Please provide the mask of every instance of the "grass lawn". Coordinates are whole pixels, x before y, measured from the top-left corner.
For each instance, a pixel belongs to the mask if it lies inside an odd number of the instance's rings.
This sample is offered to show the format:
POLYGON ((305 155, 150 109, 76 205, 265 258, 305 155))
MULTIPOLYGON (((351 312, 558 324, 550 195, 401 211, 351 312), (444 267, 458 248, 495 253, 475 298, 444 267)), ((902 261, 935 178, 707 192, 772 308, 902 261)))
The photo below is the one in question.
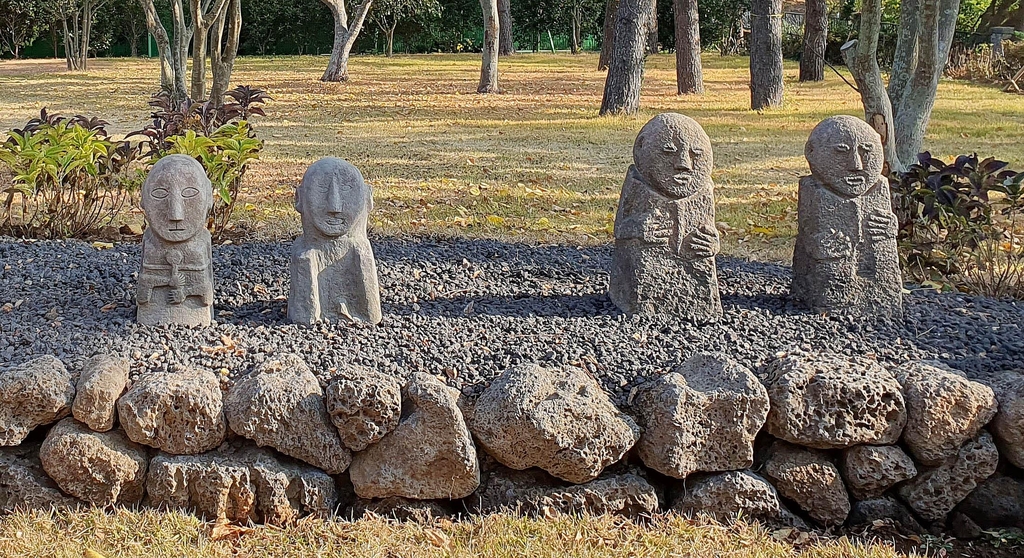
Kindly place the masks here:
MULTIPOLYGON (((385 233, 436 233, 584 243, 608 241, 622 178, 631 160, 632 143, 639 128, 656 112, 679 111, 702 122, 714 144, 719 219, 733 229, 724 236, 724 253, 770 261, 788 261, 794 231, 797 177, 807 172, 802 147, 810 130, 820 119, 839 113, 863 115, 858 95, 830 71, 824 83, 797 83, 797 66, 787 61, 785 107, 761 114, 749 111, 747 58, 704 55, 707 94, 698 98, 675 96, 673 54, 649 57, 640 116, 598 118, 605 74, 596 71, 597 55, 521 54, 500 61, 502 95, 476 95, 480 57, 468 54, 353 58, 348 84, 327 84, 317 81, 327 60, 323 57, 241 58, 236 65, 234 83, 265 87, 275 99, 257 125, 267 144, 264 156, 247 176, 238 218, 256 238, 279 238, 298 233, 298 218, 291 206, 292 192, 307 164, 324 155, 342 156, 359 166, 376 188, 375 228, 385 233)), ((147 97, 157 87, 158 67, 154 60, 95 60, 89 73, 66 73, 58 61, 0 61, 0 129, 18 128, 45 106, 61 113, 95 115, 111 122, 111 131, 122 134, 142 127, 148 115, 147 97)), ((1024 168, 1024 97, 1005 94, 993 87, 948 81, 942 82, 925 147, 942 158, 973 151, 1010 161, 1017 168, 1024 168)))

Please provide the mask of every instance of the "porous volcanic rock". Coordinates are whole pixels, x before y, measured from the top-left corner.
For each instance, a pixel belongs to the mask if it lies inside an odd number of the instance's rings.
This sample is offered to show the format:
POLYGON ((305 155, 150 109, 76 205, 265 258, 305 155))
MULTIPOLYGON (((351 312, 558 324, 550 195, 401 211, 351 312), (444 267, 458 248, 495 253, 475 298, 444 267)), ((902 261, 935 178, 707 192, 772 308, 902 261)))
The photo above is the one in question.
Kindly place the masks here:
POLYGON ((892 444, 898 440, 906 420, 906 411, 901 387, 893 375, 872 360, 819 354, 814 356, 788 356, 769 363, 765 373, 767 389, 771 405, 767 421, 767 431, 774 436, 796 444, 819 449, 838 449, 860 444, 892 444))
POLYGON ((658 509, 658 497, 654 488, 641 476, 630 473, 603 476, 585 484, 567 486, 537 469, 521 471, 501 467, 496 471, 491 472, 477 494, 478 500, 477 511, 484 513, 494 513, 509 511, 542 517, 549 517, 554 514, 576 515, 580 514, 599 515, 612 514, 630 517, 655 514, 658 509))
POLYGON ((1024 482, 1014 478, 1005 476, 994 476, 984 481, 959 505, 958 510, 983 528, 988 529, 1011 527, 1024 529, 1024 482))
POLYGON ((898 487, 896 492, 917 514, 928 522, 939 523, 984 480, 995 472, 998 462, 998 452, 990 435, 984 429, 977 437, 962 444, 957 454, 951 457, 935 468, 924 470, 916 477, 898 487))
POLYGON ((354 519, 358 519, 369 514, 402 521, 410 521, 420 523, 426 523, 452 514, 443 501, 429 500, 415 500, 398 497, 390 497, 382 499, 374 500, 358 498, 351 506, 347 515, 354 519))
POLYGON ((344 472, 351 462, 351 452, 343 446, 336 427, 332 424, 326 409, 320 384, 303 360, 296 355, 285 352, 268 360, 230 388, 225 399, 225 411, 232 431, 254 441, 261 446, 269 446, 285 454, 315 466, 333 475, 344 472))
POLYGON ((917 470, 912 460, 903 450, 896 446, 857 446, 843 450, 841 469, 849 492, 857 500, 867 500, 877 498, 897 483, 910 479, 917 475, 917 470))
POLYGON ((764 473, 772 482, 781 495, 793 501, 813 519, 826 526, 840 525, 846 520, 851 508, 848 494, 839 471, 824 452, 800 447, 777 440, 772 446, 764 468, 764 473))
POLYGON ((114 504, 131 505, 137 504, 142 500, 148 460, 145 448, 129 440, 122 431, 94 432, 85 425, 71 418, 66 418, 53 427, 47 435, 41 447, 39 457, 45 471, 57 484, 66 493, 97 506, 103 507, 114 504))
POLYGON ((914 515, 907 507, 891 496, 883 496, 883 497, 854 502, 847 523, 851 526, 858 526, 872 524, 876 521, 890 520, 900 532, 906 535, 916 535, 926 531, 914 515))
POLYGON ((1003 374, 994 379, 992 384, 998 403, 998 411, 991 423, 989 428, 1000 452, 1010 463, 1019 468, 1024 468, 1024 373, 1017 371, 1003 374))
POLYGON ((71 406, 75 396, 74 379, 61 361, 51 356, 42 356, 15 367, 0 369, 0 446, 18 446, 35 427, 54 423, 71 413, 71 406))
POLYGON ((996 415, 998 404, 993 390, 986 385, 969 380, 958 373, 921 362, 914 362, 902 366, 895 372, 903 387, 907 408, 907 423, 903 433, 903 442, 917 461, 926 466, 936 466, 948 458, 957 454, 964 442, 973 438, 996 415))
POLYGON ((76 393, 72 407, 72 413, 75 418, 95 431, 104 432, 111 430, 114 426, 116 417, 116 404, 119 397, 125 392, 129 379, 129 362, 124 358, 101 354, 86 361, 77 385, 76 393))
POLYGON ((571 366, 548 368, 535 364, 527 364, 509 369, 492 383, 477 400, 471 426, 474 435, 487 452, 504 465, 520 470, 536 466, 561 479, 578 484, 595 479, 606 466, 619 460, 636 442, 639 436, 639 429, 631 418, 616 408, 597 382, 582 369, 571 366))
POLYGON ((351 451, 361 451, 368 446, 377 442, 386 434, 394 429, 398 424, 401 411, 401 382, 393 376, 357 367, 346 367, 324 388, 326 408, 332 422, 337 428, 342 441, 351 451))
POLYGON ((173 454, 197 454, 214 449, 222 443, 226 435, 226 425, 222 395, 218 379, 212 372, 189 368, 185 370, 144 375, 138 379, 118 401, 117 410, 121 425, 131 440, 173 454))
POLYGON ((423 373, 415 373, 403 388, 403 415, 397 427, 378 442, 354 456, 350 470, 350 477, 356 493, 361 498, 386 498, 395 496, 419 500, 463 498, 475 491, 480 482, 480 473, 476 450, 461 411, 458 406, 459 391, 449 387, 434 377, 423 373))
POLYGON ((638 393, 633 406, 638 416, 638 422, 644 429, 636 448, 645 465, 663 474, 677 478, 685 478, 693 472, 714 472, 745 469, 753 464, 753 443, 768 414, 769 402, 766 390, 751 371, 724 354, 698 353, 672 372, 656 379, 638 393))
POLYGON ((686 492, 673 506, 673 510, 684 515, 706 513, 721 521, 733 521, 738 515, 760 519, 774 519, 780 516, 782 506, 775 488, 760 476, 748 471, 732 471, 723 473, 703 475, 696 475, 692 480, 688 479, 686 492))
POLYGON ((74 508, 82 503, 78 500, 64 494, 57 485, 44 471, 38 457, 39 443, 7 448, 0 448, 0 512, 7 512, 74 508))

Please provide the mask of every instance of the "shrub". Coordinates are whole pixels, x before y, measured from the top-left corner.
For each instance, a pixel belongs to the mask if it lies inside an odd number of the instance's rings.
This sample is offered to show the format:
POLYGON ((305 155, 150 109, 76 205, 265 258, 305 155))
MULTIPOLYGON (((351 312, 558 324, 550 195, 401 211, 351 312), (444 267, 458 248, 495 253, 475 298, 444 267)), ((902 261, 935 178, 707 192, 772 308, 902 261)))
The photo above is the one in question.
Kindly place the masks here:
POLYGON ((894 209, 899 221, 899 239, 904 268, 919 281, 990 296, 1024 298, 1024 200, 1021 193, 1024 174, 1007 169, 1008 163, 989 158, 980 161, 976 154, 959 156, 952 164, 947 164, 925 151, 906 172, 893 178, 894 209))

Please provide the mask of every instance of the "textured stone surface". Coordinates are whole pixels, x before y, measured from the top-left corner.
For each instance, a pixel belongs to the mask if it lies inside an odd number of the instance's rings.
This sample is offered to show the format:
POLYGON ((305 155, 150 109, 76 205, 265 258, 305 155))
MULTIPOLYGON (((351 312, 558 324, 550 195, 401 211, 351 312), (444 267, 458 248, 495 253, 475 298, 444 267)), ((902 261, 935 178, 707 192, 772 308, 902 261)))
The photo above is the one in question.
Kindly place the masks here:
POLYGON ((895 371, 903 387, 906 401, 908 417, 902 440, 910 452, 921 464, 932 466, 937 465, 958 452, 962 443, 974 437, 996 415, 998 404, 992 389, 980 383, 972 381, 952 371, 916 361, 900 367, 895 371))
POLYGON ((1024 468, 1024 373, 1019 371, 1006 373, 996 377, 992 384, 998 403, 998 411, 991 423, 989 428, 1000 452, 1009 462, 1019 468, 1024 468))
POLYGON ((143 496, 145 477, 148 463, 147 454, 143 447, 130 441, 121 430, 98 433, 71 418, 66 418, 52 428, 41 446, 39 458, 45 471, 65 493, 100 507, 116 504, 129 505, 139 504, 143 496))
POLYGON ((319 382, 301 358, 294 354, 284 353, 267 360, 247 376, 238 380, 229 390, 225 399, 225 411, 232 431, 254 441, 261 446, 269 446, 285 454, 320 468, 330 474, 341 474, 351 463, 351 453, 344 446, 327 412, 319 382))
POLYGON ((226 424, 220 383, 213 373, 197 369, 186 369, 177 371, 151 374, 140 377, 118 401, 117 408, 121 426, 131 440, 173 454, 197 454, 216 448, 224 441, 226 433, 226 424))
POLYGON ((161 158, 151 169, 142 187, 141 205, 148 225, 142 239, 142 260, 136 294, 138 322, 146 325, 177 324, 196 326, 209 326, 212 320, 214 295, 212 263, 211 235, 206 227, 207 217, 213 205, 213 188, 201 164, 190 156, 178 154, 161 158))
POLYGON ((46 475, 38 458, 39 443, 9 448, 0 448, 0 512, 59 509, 71 508, 81 504, 79 500, 65 495, 51 478, 46 475))
POLYGON ((18 446, 32 430, 39 426, 51 424, 68 415, 75 395, 75 386, 73 377, 59 360, 50 356, 43 356, 12 368, 0 368, 0 446, 18 446))
POLYGON ((711 472, 745 469, 753 464, 753 443, 768 414, 769 404, 767 392, 751 371, 723 354, 698 353, 673 372, 660 377, 641 389, 634 402, 639 424, 644 431, 637 445, 638 452, 645 465, 663 474, 677 478, 684 478, 696 471, 711 472))
POLYGON ((394 519, 400 521, 410 521, 420 523, 427 523, 439 518, 445 517, 451 514, 450 510, 445 506, 443 501, 427 500, 414 500, 398 497, 389 497, 380 500, 357 499, 352 506, 348 515, 354 519, 358 519, 368 514, 394 519))
POLYGON ((887 490, 898 483, 912 478, 917 475, 917 470, 912 460, 903 450, 896 446, 856 446, 843 451, 841 469, 849 492, 857 500, 866 500, 879 497, 887 490))
POLYGON ((995 472, 998 462, 998 452, 990 435, 983 430, 976 438, 963 443, 955 456, 951 457, 935 468, 924 470, 916 477, 896 488, 898 495, 921 517, 927 521, 935 523, 943 521, 948 513, 974 490, 980 482, 986 479, 995 472))
POLYGON ((256 448, 251 442, 239 443, 224 444, 215 451, 196 456, 157 455, 151 462, 146 482, 148 503, 156 507, 194 511, 209 520, 238 522, 257 521, 282 526, 308 514, 326 517, 336 509, 337 491, 334 479, 322 471, 273 454, 270 450, 256 448))
POLYGON ((721 521, 731 521, 740 515, 764 520, 779 518, 782 508, 778 495, 774 487, 761 477, 748 471, 732 471, 723 473, 697 476, 692 480, 688 480, 685 494, 673 506, 673 510, 686 515, 705 513, 721 521))
POLYGON ((634 145, 634 163, 627 172, 620 196, 614 227, 615 249, 610 272, 609 297, 624 313, 646 315, 665 314, 697 322, 710 322, 720 318, 722 314, 715 259, 720 250, 720 240, 715 224, 714 186, 711 177, 713 165, 712 147, 709 138, 699 124, 690 118, 676 113, 664 113, 653 118, 641 130, 634 145))
POLYGON ((764 473, 772 482, 781 495, 793 501, 814 520, 827 526, 840 525, 845 521, 851 509, 849 497, 839 471, 824 452, 799 447, 778 440, 772 445, 768 459, 764 467, 764 473))
POLYGON ((385 498, 394 496, 415 499, 457 499, 469 496, 480 484, 480 474, 475 447, 458 404, 458 392, 429 375, 418 373, 413 375, 403 389, 403 415, 397 427, 374 445, 355 455, 350 472, 350 477, 356 493, 360 498, 385 498))
POLYGON ((501 468, 488 475, 486 482, 477 493, 478 500, 477 511, 481 513, 496 513, 508 511, 543 517, 548 517, 554 514, 581 514, 600 515, 611 514, 633 517, 655 514, 658 510, 658 498, 654 488, 642 477, 630 473, 604 476, 584 484, 567 486, 536 470, 520 471, 501 468))
POLYGON ((813 356, 790 356, 771 362, 766 371, 766 383, 771 406, 766 425, 767 431, 777 437, 796 444, 823 449, 843 448, 861 444, 892 444, 898 440, 907 418, 901 387, 892 374, 872 360, 818 354, 813 356))
POLYGON ((117 399, 125 392, 129 379, 129 364, 126 359, 109 355, 98 355, 86 361, 81 374, 72 407, 72 413, 75 418, 95 431, 102 432, 111 430, 115 425, 117 399))
POLYGON ((889 496, 854 502, 847 523, 851 526, 857 526, 874 523, 876 521, 890 520, 900 532, 906 535, 914 535, 924 533, 925 529, 905 505, 889 496))
POLYGON ((534 363, 511 368, 495 380, 477 400, 471 428, 483 448, 505 466, 520 470, 536 466, 561 479, 578 484, 595 479, 606 466, 619 460, 637 441, 640 432, 633 420, 615 407, 596 381, 582 369, 569 366, 548 369, 534 363))
POLYGON ((295 195, 295 208, 301 215, 303 234, 293 243, 290 264, 291 277, 288 304, 288 318, 295 323, 310 324, 320 321, 341 322, 359 321, 377 324, 382 318, 377 271, 373 251, 366 234, 367 218, 373 207, 372 191, 357 168, 336 156, 318 160, 308 168, 295 195))
POLYGON ((983 528, 988 529, 1011 527, 1024 528, 1024 481, 1005 476, 994 476, 984 481, 959 505, 958 510, 983 528))
POLYGON ((351 451, 360 451, 375 443, 397 426, 401 412, 401 384, 398 379, 390 375, 350 366, 343 369, 325 388, 325 398, 326 408, 332 422, 337 428, 342 441, 351 451))
POLYGON ((884 159, 880 135, 864 121, 852 116, 842 115, 825 119, 812 131, 805 147, 805 153, 812 175, 804 177, 799 182, 798 231, 794 252, 791 294, 814 311, 846 315, 897 317, 902 316, 902 279, 896 242, 897 220, 892 210, 888 179, 882 176, 884 159))

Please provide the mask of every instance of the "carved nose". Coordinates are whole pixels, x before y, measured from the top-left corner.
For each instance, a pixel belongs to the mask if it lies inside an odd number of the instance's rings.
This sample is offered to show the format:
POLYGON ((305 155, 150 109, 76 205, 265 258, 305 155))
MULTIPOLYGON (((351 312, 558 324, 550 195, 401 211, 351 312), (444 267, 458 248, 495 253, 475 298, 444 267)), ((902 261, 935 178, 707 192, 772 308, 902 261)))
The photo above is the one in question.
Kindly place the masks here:
POLYGON ((863 170, 864 166, 863 165, 862 155, 860 154, 859 150, 855 150, 853 154, 853 169, 858 171, 863 170))
POLYGON ((686 150, 682 150, 675 166, 676 170, 691 170, 691 160, 687 151, 686 150))
POLYGON ((169 213, 168 217, 170 221, 175 222, 184 220, 184 209, 182 201, 176 197, 172 197, 169 209, 169 213))

